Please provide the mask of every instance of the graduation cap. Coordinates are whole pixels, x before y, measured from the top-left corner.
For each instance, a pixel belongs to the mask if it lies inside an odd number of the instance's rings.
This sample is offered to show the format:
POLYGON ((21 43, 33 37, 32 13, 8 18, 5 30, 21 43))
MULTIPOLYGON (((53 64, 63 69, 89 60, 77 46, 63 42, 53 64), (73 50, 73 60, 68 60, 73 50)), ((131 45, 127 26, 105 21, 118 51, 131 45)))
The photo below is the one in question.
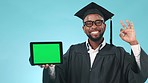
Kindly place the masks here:
POLYGON ((90 14, 98 14, 105 19, 103 20, 106 21, 109 19, 110 19, 110 43, 112 46, 112 22, 111 18, 114 14, 110 12, 104 8, 93 2, 92 2, 77 12, 75 15, 76 16, 83 20, 84 20, 85 17, 90 14))

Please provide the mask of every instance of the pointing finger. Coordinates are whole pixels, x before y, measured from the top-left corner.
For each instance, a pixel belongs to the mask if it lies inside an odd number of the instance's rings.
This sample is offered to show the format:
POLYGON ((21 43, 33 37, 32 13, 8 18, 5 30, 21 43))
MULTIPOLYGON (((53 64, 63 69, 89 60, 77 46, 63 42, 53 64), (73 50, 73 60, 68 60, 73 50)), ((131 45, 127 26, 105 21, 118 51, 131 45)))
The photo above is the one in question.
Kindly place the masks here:
POLYGON ((126 25, 124 24, 122 20, 120 22, 124 29, 126 29, 126 25))

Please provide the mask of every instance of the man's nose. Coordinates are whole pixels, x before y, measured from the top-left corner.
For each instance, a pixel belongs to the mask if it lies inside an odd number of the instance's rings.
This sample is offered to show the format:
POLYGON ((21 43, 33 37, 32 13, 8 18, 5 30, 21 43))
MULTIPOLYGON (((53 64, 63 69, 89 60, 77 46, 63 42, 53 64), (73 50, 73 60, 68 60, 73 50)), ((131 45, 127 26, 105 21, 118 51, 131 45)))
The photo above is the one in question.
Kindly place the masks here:
POLYGON ((97 28, 96 23, 95 25, 94 21, 91 28, 93 29, 97 28))

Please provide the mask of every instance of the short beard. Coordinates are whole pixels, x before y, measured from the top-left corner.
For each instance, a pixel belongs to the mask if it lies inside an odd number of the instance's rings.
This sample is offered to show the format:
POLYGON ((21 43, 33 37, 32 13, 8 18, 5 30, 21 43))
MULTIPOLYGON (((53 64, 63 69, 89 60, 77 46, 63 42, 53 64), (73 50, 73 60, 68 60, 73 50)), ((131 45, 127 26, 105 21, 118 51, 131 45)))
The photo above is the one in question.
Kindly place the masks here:
POLYGON ((100 36, 96 38, 94 38, 90 35, 87 35, 89 39, 95 42, 100 41, 103 36, 104 32, 101 34, 100 35, 100 36))

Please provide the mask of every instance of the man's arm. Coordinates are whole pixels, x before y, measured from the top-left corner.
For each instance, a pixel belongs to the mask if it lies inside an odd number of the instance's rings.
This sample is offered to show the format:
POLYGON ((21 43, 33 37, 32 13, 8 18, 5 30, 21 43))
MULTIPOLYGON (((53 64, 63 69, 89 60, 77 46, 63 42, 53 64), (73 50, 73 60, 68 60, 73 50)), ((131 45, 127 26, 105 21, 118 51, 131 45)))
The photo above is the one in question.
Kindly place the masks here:
POLYGON ((141 69, 140 60, 140 55, 141 49, 139 44, 137 45, 133 45, 131 46, 132 50, 133 53, 137 64, 139 68, 140 69, 141 69))
POLYGON ((142 48, 140 48, 140 44, 138 47, 138 42, 136 38, 136 34, 134 28, 134 24, 133 23, 128 21, 129 20, 126 20, 127 26, 121 21, 120 21, 122 26, 123 26, 124 29, 121 29, 120 32, 120 36, 122 40, 128 43, 132 46, 132 51, 137 63, 137 64, 141 70, 140 69, 140 74, 139 72, 137 76, 136 73, 134 76, 138 79, 142 80, 140 81, 145 81, 147 79, 148 75, 148 55, 144 52, 142 48))

